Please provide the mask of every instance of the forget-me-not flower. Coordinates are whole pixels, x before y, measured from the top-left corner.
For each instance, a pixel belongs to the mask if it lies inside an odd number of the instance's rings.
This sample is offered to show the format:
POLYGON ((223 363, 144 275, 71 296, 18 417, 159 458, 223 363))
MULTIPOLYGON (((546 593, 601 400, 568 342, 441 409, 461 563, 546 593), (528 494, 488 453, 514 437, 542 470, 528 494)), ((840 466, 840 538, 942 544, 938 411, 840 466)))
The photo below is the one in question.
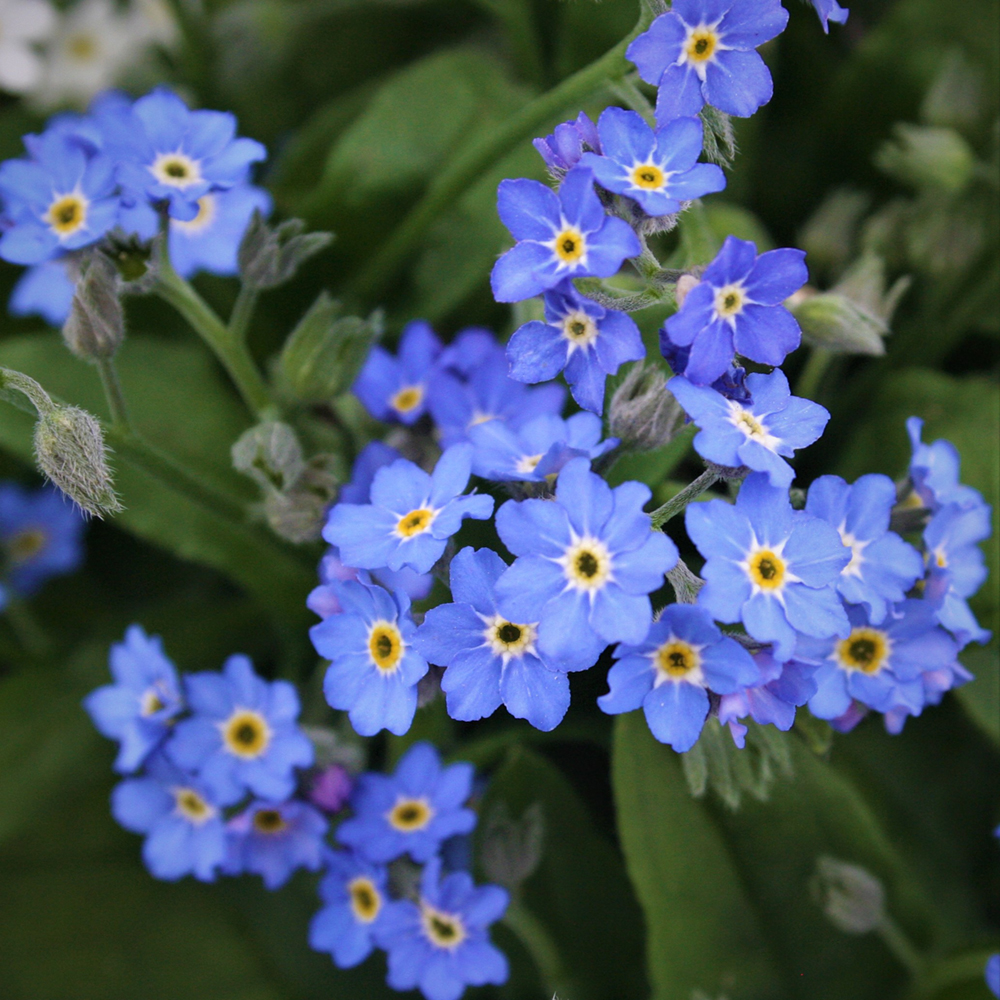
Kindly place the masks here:
POLYGON ((388 985, 397 990, 420 989, 426 1000, 459 1000, 468 985, 503 985, 509 973, 506 957, 489 941, 488 926, 503 916, 509 901, 508 892, 496 885, 475 886, 470 874, 459 871, 441 877, 441 859, 433 859, 422 872, 419 901, 401 900, 389 903, 382 921, 375 933, 377 941, 388 953, 388 985))
POLYGON ((324 694, 331 707, 348 712, 353 727, 360 735, 371 736, 385 728, 399 736, 409 730, 417 705, 417 683, 427 672, 428 664, 412 645, 415 626, 410 615, 408 598, 401 592, 392 595, 381 587, 362 581, 348 581, 331 584, 342 610, 310 628, 310 637, 316 650, 331 662, 324 679, 324 694))
POLYGON ((464 721, 474 721, 491 715, 503 703, 515 718, 524 718, 539 730, 550 731, 562 720, 570 704, 570 692, 567 674, 548 665, 536 647, 538 622, 512 622, 498 612, 494 587, 507 566, 494 551, 469 547, 460 551, 451 562, 450 579, 453 602, 430 609, 414 640, 417 647, 430 662, 446 667, 441 683, 450 717, 464 721))
POLYGON ((791 396, 787 379, 781 370, 777 369, 768 375, 753 373, 745 377, 745 385, 751 399, 743 402, 727 398, 711 387, 695 385, 680 375, 668 381, 668 388, 700 430, 694 440, 694 448, 705 459, 726 467, 745 466, 751 470, 767 474, 772 486, 788 488, 794 477, 794 469, 780 456, 791 457, 795 450, 808 446, 819 439, 830 417, 826 409, 810 400, 791 396))
POLYGON ((984 502, 979 491, 960 482, 960 455, 952 443, 944 439, 939 439, 930 444, 924 444, 921 439, 923 420, 917 417, 909 417, 905 424, 912 445, 912 455, 909 467, 909 473, 915 496, 909 503, 918 503, 934 512, 943 505, 953 503, 965 508, 981 506, 984 502))
POLYGON ((674 0, 670 11, 657 17, 649 28, 629 45, 625 56, 636 65, 642 79, 658 88, 656 119, 661 125, 677 117, 696 115, 706 103, 737 117, 749 117, 773 95, 773 84, 768 68, 754 49, 783 32, 789 16, 777 0, 674 0))
POLYGON ((610 106, 601 114, 598 124, 603 154, 585 153, 579 162, 593 171, 597 183, 608 190, 632 198, 649 216, 663 216, 681 211, 681 203, 723 190, 726 185, 725 175, 717 165, 697 162, 703 148, 703 127, 700 119, 687 117, 675 119, 654 131, 638 113, 610 106))
POLYGON ((843 543, 851 552, 851 560, 842 572, 836 586, 844 600, 851 604, 864 604, 870 620, 877 625, 885 618, 890 603, 900 601, 923 573, 923 561, 917 551, 889 528, 891 511, 896 499, 896 489, 891 480, 884 475, 871 474, 860 477, 852 486, 839 477, 830 475, 818 478, 810 485, 805 509, 808 513, 821 518, 837 529, 843 543))
POLYGON ((667 606, 658 620, 654 622, 645 641, 638 646, 620 645, 615 652, 616 662, 608 674, 609 693, 597 699, 601 709, 610 714, 618 714, 642 707, 650 729, 656 739, 671 746, 678 752, 686 752, 697 742, 709 712, 709 692, 728 694, 758 681, 759 671, 749 652, 733 639, 723 635, 704 609, 695 605, 676 603, 667 606))
POLYGON ((75 277, 71 277, 67 257, 58 257, 26 269, 13 288, 8 304, 9 313, 16 316, 40 315, 52 326, 61 327, 69 316, 75 291, 75 277))
POLYGON ((314 746, 296 725, 300 707, 296 688, 287 681, 268 682, 257 676, 248 657, 238 654, 227 658, 221 673, 205 672, 186 676, 185 686, 192 717, 179 722, 165 749, 176 765, 197 773, 223 806, 237 802, 247 790, 261 798, 279 802, 291 796, 296 782, 294 770, 313 764, 314 746))
POLYGON ((639 645, 646 637, 653 617, 649 595, 663 584, 665 573, 676 564, 678 553, 672 541, 661 532, 651 530, 651 521, 642 508, 652 495, 647 485, 629 481, 613 489, 590 469, 587 459, 577 458, 567 463, 558 477, 555 501, 535 499, 506 502, 497 513, 496 526, 502 541, 517 558, 496 583, 498 611, 513 622, 539 622, 537 644, 542 655, 562 669, 583 669, 595 662, 606 644, 618 641, 639 645))
POLYGON ((626 258, 638 256, 641 250, 637 236, 627 222, 607 215, 593 187, 593 173, 579 165, 567 174, 557 194, 544 184, 530 179, 503 180, 498 188, 498 211, 501 219, 518 242, 497 261, 490 276, 493 293, 497 302, 515 302, 532 297, 554 287, 566 278, 591 276, 610 277, 617 272, 626 258))
POLYGON ((444 552, 448 538, 459 530, 463 518, 488 519, 493 511, 493 498, 483 495, 462 495, 471 474, 473 447, 465 442, 444 451, 431 476, 408 460, 400 459, 376 472, 370 491, 371 502, 363 505, 339 503, 331 509, 322 537, 339 548, 341 559, 348 565, 365 569, 388 568, 395 571, 407 565, 420 573, 427 573, 444 552))
POLYGON ((808 277, 803 251, 786 248, 769 251, 757 256, 755 243, 728 236, 714 261, 708 265, 699 284, 688 293, 681 308, 667 320, 664 329, 672 343, 690 349, 687 367, 680 373, 696 384, 710 384, 726 372, 736 353, 762 364, 779 366, 787 354, 799 346, 801 331, 795 319, 782 303, 805 283, 808 277))
POLYGON ((579 295, 568 280, 544 295, 545 321, 529 321, 514 332, 506 348, 511 378, 528 383, 547 381, 563 371, 573 397, 581 407, 599 414, 603 412, 606 376, 615 374, 621 364, 645 357, 645 349, 638 327, 626 313, 608 309, 579 295))
POLYGON ((112 645, 108 663, 115 683, 96 689, 87 696, 83 704, 101 735, 120 741, 120 749, 114 765, 116 772, 129 773, 139 768, 152 751, 156 749, 170 732, 174 719, 184 708, 183 694, 174 664, 165 656, 160 637, 148 637, 140 625, 132 625, 126 630, 124 642, 112 645))
POLYGON ((429 383, 437 359, 442 349, 440 342, 429 325, 422 321, 413 321, 404 327, 395 356, 379 345, 373 346, 353 386, 354 392, 371 415, 379 420, 400 422, 409 425, 414 423, 426 412, 429 383))
POLYGON ((750 636, 761 642, 774 642, 776 659, 789 660, 795 649, 796 632, 820 638, 848 633, 850 625, 834 585, 851 556, 835 528, 820 519, 792 509, 786 490, 770 486, 765 475, 753 473, 743 481, 735 506, 718 499, 688 506, 685 517, 688 534, 706 561, 701 573, 706 582, 697 599, 720 623, 743 623, 750 636))
POLYGON ((400 760, 392 776, 370 772, 359 776, 352 798, 353 816, 342 823, 336 830, 336 839, 373 863, 386 863, 407 854, 417 863, 426 863, 437 853, 443 841, 457 834, 469 833, 475 827, 476 815, 464 805, 471 793, 474 770, 472 764, 461 762, 442 767, 438 753, 430 743, 420 742, 413 745, 400 760))

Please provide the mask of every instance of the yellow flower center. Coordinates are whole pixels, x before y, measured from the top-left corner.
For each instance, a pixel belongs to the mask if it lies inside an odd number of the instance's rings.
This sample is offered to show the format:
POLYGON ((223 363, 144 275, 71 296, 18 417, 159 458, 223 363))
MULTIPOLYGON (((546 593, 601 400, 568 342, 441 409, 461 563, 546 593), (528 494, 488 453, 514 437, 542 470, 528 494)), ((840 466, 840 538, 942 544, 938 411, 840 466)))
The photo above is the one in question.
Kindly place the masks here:
POLYGON ((578 590, 594 591, 604 586, 611 576, 611 560, 605 545, 596 538, 584 538, 578 540, 568 548, 561 560, 568 580, 578 590))
POLYGON ((185 787, 177 787, 170 790, 174 796, 176 812, 193 825, 201 825, 216 815, 216 810, 196 790, 185 787))
POLYGON ((61 237, 65 237, 73 234, 85 226, 86 222, 88 202, 81 193, 73 193, 60 196, 52 202, 44 218, 53 231, 61 237))
POLYGON ((78 33, 67 39, 66 50, 73 59, 82 62, 88 62, 94 59, 98 54, 98 46, 94 37, 86 34, 78 33))
POLYGON ((222 725, 223 745, 232 754, 246 760, 256 759, 266 751, 271 739, 271 730, 264 716, 254 710, 238 709, 222 725))
POLYGON ((860 627, 852 630, 849 636, 837 644, 837 659, 842 667, 849 670, 858 670, 869 675, 875 674, 885 665, 888 655, 890 643, 887 635, 883 631, 867 627, 860 627))
POLYGON ((435 516, 435 511, 427 508, 420 508, 411 511, 401 517, 397 523, 396 532, 399 536, 407 539, 428 531, 435 516))
POLYGON ((9 560, 15 564, 26 562, 35 556, 45 548, 49 537, 42 528, 34 528, 21 531, 13 535, 6 541, 5 546, 9 560))
POLYGON ((150 169, 154 176, 163 184, 179 188, 185 188, 202 180, 198 163, 183 153, 176 152, 168 154, 158 154, 150 169))
POLYGON ((775 590, 780 588, 785 580, 786 572, 786 564, 776 552, 765 549, 755 552, 751 557, 748 564, 750 577, 753 583, 763 590, 775 590))
POLYGON ((214 195, 207 194, 198 199, 198 212, 194 218, 187 221, 172 219, 170 223, 172 228, 176 228, 183 232, 192 233, 200 232, 209 226, 216 214, 216 201, 214 195))
POLYGON ((425 798, 400 798, 389 812, 387 817, 391 826, 400 832, 411 833, 425 828, 434 816, 434 810, 425 798))
POLYGON ((349 882, 347 886, 351 908, 357 920, 362 923, 371 923, 377 917, 382 905, 381 895, 373 882, 368 877, 358 876, 349 882))
POLYGON ((665 180, 665 176, 661 168, 653 164, 642 164, 633 168, 631 175, 632 186, 642 189, 653 190, 661 188, 665 180))
POLYGON ((554 248, 557 255, 564 264, 574 264, 580 261, 586 254, 586 241, 580 230, 574 227, 568 227, 556 235, 554 242, 554 248))
POLYGON ((166 705, 156 688, 150 688, 143 693, 140 703, 140 712, 141 716, 146 717, 152 716, 162 710, 166 705))
POLYGON ((385 621, 375 622, 372 627, 369 636, 369 651, 372 659, 378 669, 384 673, 391 673, 396 669, 402 657, 404 646, 401 634, 396 625, 385 621))
POLYGON ((455 949, 466 937, 466 931, 463 923, 458 915, 446 913, 438 910, 423 902, 421 906, 421 918, 424 932, 433 945, 445 949, 455 949))
POLYGON ((685 51, 687 59, 695 63, 703 63, 712 58, 719 44, 719 36, 713 29, 705 27, 700 27, 691 32, 686 42, 685 51))
POLYGON ((672 639, 659 647, 655 655, 655 662, 657 667, 667 678, 681 678, 698 669, 701 663, 701 658, 697 649, 682 640, 672 639))
POLYGON ((253 826, 257 832, 268 835, 274 835, 282 832, 289 827, 279 810, 273 809, 260 809, 253 816, 253 826))
POLYGON ((715 309, 719 317, 727 319, 739 314, 743 310, 744 300, 744 291, 739 285, 730 285, 717 290, 715 298, 715 309))
POLYGON ((422 403, 424 395, 424 387, 418 384, 403 387, 392 396, 390 404, 397 412, 403 414, 411 412, 422 403))
POLYGON ((525 475, 533 473, 536 469, 543 456, 541 453, 533 456, 523 456, 517 461, 516 470, 519 474, 525 475))

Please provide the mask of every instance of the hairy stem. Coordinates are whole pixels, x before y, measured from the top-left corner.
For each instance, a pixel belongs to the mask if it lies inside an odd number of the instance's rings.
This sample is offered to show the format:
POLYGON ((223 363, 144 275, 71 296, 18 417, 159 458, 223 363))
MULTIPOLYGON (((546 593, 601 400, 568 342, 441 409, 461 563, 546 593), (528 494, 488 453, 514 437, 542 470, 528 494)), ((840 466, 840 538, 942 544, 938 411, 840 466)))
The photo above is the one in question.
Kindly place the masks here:
POLYGON ((686 508, 688 504, 697 498, 723 477, 716 469, 707 469, 704 473, 673 497, 651 513, 652 527, 656 529, 661 528, 672 518, 686 508))
POLYGON ((228 327, 229 334, 234 342, 245 343, 251 318, 256 304, 257 294, 255 290, 242 285, 230 316, 228 327))
POLYGON ((111 357, 98 360, 97 365, 102 385, 113 423, 117 427, 128 430, 130 426, 128 410, 114 361, 111 357))
POLYGON ((502 922, 514 933, 531 956, 537 967, 548 992, 563 997, 573 997, 575 988, 573 982, 564 969, 558 949, 547 929, 519 900, 512 898, 502 922))

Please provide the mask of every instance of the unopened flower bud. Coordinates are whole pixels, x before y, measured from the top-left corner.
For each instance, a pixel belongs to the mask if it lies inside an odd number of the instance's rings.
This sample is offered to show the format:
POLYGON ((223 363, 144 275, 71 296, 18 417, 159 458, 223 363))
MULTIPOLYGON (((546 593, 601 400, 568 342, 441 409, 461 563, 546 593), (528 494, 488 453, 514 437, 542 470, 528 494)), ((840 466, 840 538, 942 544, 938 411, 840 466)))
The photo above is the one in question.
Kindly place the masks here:
POLYGON ((266 421, 246 431, 232 446, 231 456, 234 469, 254 479, 262 488, 283 491, 290 489, 299 479, 306 467, 302 449, 294 430, 287 424, 276 421, 266 421))
POLYGON ((838 929, 850 934, 863 934, 878 929, 885 921, 885 895, 881 881, 864 868, 826 856, 818 858, 816 875, 812 886, 814 895, 827 917, 838 929))
POLYGON ((278 377, 283 387, 293 398, 306 403, 328 402, 350 389, 373 344, 382 334, 381 313, 375 313, 366 320, 356 317, 339 317, 340 306, 323 291, 285 342, 278 364, 278 377))
POLYGON ((113 356, 124 339, 124 316, 121 304, 118 271, 102 252, 93 252, 82 266, 80 278, 77 282, 69 316, 62 329, 64 341, 72 352, 85 360, 96 361, 113 356))
POLYGON ((339 812, 347 803, 353 788, 353 781, 347 769, 339 764, 331 764, 315 775, 309 788, 308 797, 314 805, 331 814, 339 812))
POLYGON ((973 176, 976 166, 975 153, 963 137, 954 129, 898 123, 894 128, 895 137, 883 145, 876 153, 875 162, 878 167, 896 178, 917 188, 938 188, 950 193, 957 193, 964 189, 973 176))
POLYGON ((613 395, 609 412, 609 429, 611 435, 620 439, 624 447, 631 450, 645 451, 661 447, 671 440, 684 419, 683 410, 666 387, 666 374, 657 364, 649 362, 635 364, 613 395))
POLYGON ((117 497, 107 459, 102 430, 97 420, 84 410, 71 406, 54 406, 47 412, 40 412, 35 428, 34 441, 36 460, 40 469, 54 484, 88 513, 99 518, 106 514, 115 514, 123 509, 117 497))
POLYGON ((544 839, 544 817, 540 803, 535 803, 525 810, 520 819, 513 820, 501 803, 496 807, 487 820, 482 838, 481 855, 482 867, 489 881, 513 890, 529 877, 536 870, 541 859, 544 839))
POLYGON ((693 275, 685 273, 680 276, 676 284, 675 293, 678 310, 682 307, 689 293, 700 284, 700 280, 693 275))
POLYGON ((241 241, 238 253, 239 270, 245 286, 257 291, 272 288, 289 281, 304 262, 325 248, 332 240, 332 234, 326 232, 304 233, 305 223, 298 219, 292 219, 273 227, 266 222, 260 212, 256 210, 241 241))

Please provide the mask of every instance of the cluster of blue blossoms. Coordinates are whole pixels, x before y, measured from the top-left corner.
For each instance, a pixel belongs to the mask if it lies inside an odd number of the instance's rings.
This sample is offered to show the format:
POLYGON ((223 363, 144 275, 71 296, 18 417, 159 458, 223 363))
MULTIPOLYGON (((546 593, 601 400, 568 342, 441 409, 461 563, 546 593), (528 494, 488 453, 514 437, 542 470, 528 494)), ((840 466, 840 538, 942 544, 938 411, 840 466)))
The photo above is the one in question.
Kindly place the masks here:
POLYGON ((111 234, 148 240, 166 230, 172 266, 184 277, 200 270, 226 275, 236 273, 238 244, 254 211, 269 212, 272 200, 265 191, 249 183, 250 169, 267 154, 260 142, 235 136, 235 116, 222 112, 189 109, 177 95, 162 87, 134 102, 118 92, 100 96, 86 115, 66 113, 52 118, 43 134, 24 136, 27 157, 0 163, 0 259, 29 266, 14 290, 8 307, 15 315, 39 314, 58 326, 68 318, 79 269, 77 252, 111 234))
POLYGON ((323 873, 318 889, 323 904, 310 925, 310 944, 346 969, 363 961, 377 946, 388 951, 389 985, 400 990, 420 988, 428 1000, 458 1000, 467 984, 502 983, 507 979, 507 959, 489 942, 488 927, 504 914, 509 897, 499 886, 476 886, 462 867, 444 870, 442 858, 463 860, 460 841, 472 832, 477 816, 467 805, 473 790, 474 768, 465 762, 443 767, 432 745, 413 744, 391 776, 370 772, 352 778, 339 763, 317 769, 313 744, 298 724, 299 698, 291 683, 260 679, 246 656, 231 656, 220 671, 180 676, 157 639, 135 624, 111 650, 110 665, 114 683, 91 692, 84 704, 99 731, 120 744, 114 770, 127 776, 112 793, 112 813, 124 828, 144 835, 143 858, 152 875, 170 881, 189 874, 205 882, 220 875, 259 874, 268 890, 282 887, 297 869, 323 873), (409 863, 424 866, 418 877, 390 879, 390 866, 409 863), (332 824, 336 848, 327 842, 332 824))

